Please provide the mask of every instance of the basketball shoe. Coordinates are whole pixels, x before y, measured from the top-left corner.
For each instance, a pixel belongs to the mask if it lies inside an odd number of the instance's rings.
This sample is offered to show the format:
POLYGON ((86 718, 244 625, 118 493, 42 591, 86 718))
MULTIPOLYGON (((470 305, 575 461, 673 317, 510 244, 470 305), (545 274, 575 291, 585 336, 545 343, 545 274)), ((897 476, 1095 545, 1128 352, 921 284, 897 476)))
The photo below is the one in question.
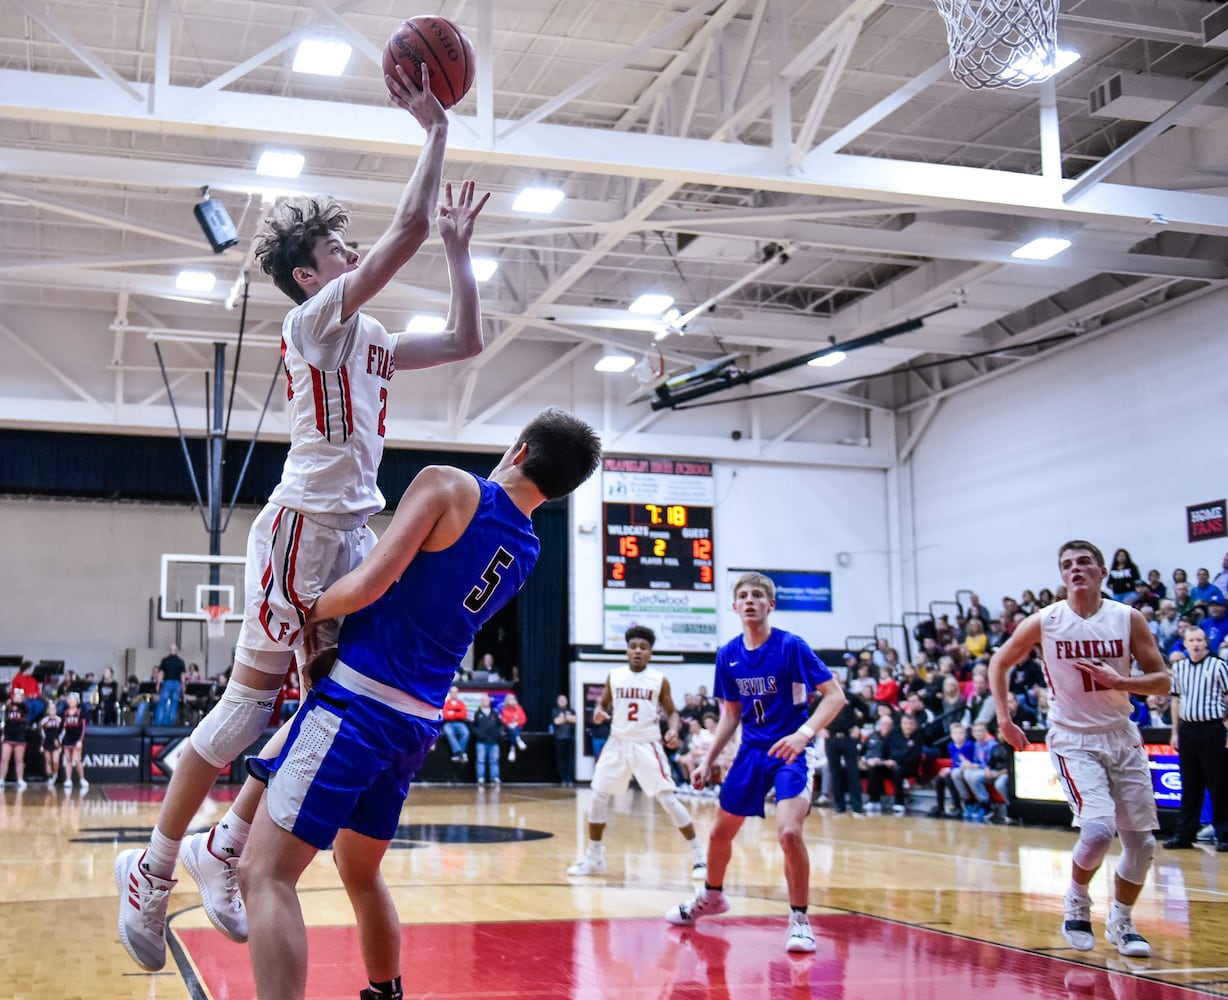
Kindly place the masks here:
POLYGON ((140 864, 145 852, 138 849, 128 849, 116 856, 113 869, 115 882, 120 894, 120 906, 118 928, 120 940, 134 961, 146 971, 159 971, 165 966, 166 938, 166 917, 171 889, 176 885, 176 880, 157 876, 142 870, 140 864))
POLYGON ((212 830, 188 836, 182 843, 179 857, 185 868, 197 884, 206 914, 217 929, 232 941, 243 944, 248 938, 247 915, 241 899, 238 874, 238 857, 220 858, 211 851, 212 830))
POLYGON ((1064 907, 1062 933, 1069 945, 1079 951, 1090 951, 1094 948, 1095 940, 1090 919, 1090 900, 1087 896, 1080 897, 1074 896, 1068 891, 1064 899, 1064 907))
POLYGON ((810 926, 807 914, 794 911, 791 911, 788 931, 786 937, 786 951, 791 952, 807 953, 816 951, 816 944, 813 932, 810 926))
POLYGON ((584 857, 567 868, 567 875, 582 876, 601 874, 605 874, 607 870, 604 849, 593 846, 590 846, 584 857))
POLYGON ((680 926, 691 926, 701 917, 717 915, 728 911, 729 903, 722 891, 709 890, 706 886, 699 890, 694 898, 673 908, 665 916, 669 923, 680 926))
POLYGON ((1105 939, 1116 946, 1120 954, 1127 957, 1138 958, 1151 957, 1151 945, 1134 927, 1131 916, 1127 914, 1111 913, 1105 931, 1105 939))

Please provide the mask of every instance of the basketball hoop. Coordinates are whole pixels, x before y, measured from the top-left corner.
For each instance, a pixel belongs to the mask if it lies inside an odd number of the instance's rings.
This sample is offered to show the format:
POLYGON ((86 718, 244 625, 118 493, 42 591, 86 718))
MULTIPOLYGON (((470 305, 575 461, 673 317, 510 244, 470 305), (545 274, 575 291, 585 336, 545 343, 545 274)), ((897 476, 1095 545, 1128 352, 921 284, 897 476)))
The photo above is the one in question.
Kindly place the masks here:
POLYGON ((955 79, 969 89, 1019 88, 1048 78, 1056 72, 1058 0, 933 0, 945 21, 950 53, 950 71, 955 79))
POLYGON ((223 638, 225 634, 225 615, 232 609, 222 605, 207 605, 203 609, 207 616, 207 636, 211 639, 223 638))

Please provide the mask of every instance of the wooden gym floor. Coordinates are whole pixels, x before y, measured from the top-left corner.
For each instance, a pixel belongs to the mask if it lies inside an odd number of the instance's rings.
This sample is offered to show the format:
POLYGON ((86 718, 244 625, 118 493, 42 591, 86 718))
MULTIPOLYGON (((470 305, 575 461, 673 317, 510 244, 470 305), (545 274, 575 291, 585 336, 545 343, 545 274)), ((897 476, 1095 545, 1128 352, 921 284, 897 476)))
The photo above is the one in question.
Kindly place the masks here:
MULTIPOLYGON (((812 919, 820 947, 814 957, 785 955, 783 875, 771 819, 748 821, 739 837, 726 887, 734 902, 730 913, 685 930, 668 928, 662 914, 693 892, 684 843, 659 807, 636 792, 618 799, 606 833, 609 875, 581 880, 563 874, 583 846, 588 791, 527 786, 482 790, 471 787, 422 787, 412 792, 400 835, 384 866, 406 929, 403 956, 407 996, 529 998, 846 998, 1078 997, 1147 1000, 1228 993, 1228 854, 1158 849, 1156 867, 1136 911, 1136 924, 1154 945, 1150 962, 1126 961, 1100 938, 1095 951, 1082 955, 1066 947, 1057 930, 1074 834, 1068 830, 973 825, 916 817, 852 817, 817 809, 806 825, 812 863, 812 919)), ((186 873, 171 902, 171 953, 165 971, 148 975, 133 965, 117 940, 112 861, 118 849, 143 842, 156 816, 158 788, 94 785, 86 792, 33 785, 19 793, 11 784, 0 792, 0 982, 3 995, 22 998, 225 1000, 252 996, 246 948, 227 942, 209 926, 186 873)), ((352 916, 326 853, 309 868, 301 886, 312 949, 310 996, 354 998, 365 983, 352 933, 352 916)), ((711 800, 689 799, 698 831, 705 838, 715 809, 711 800)), ((1099 938, 1107 905, 1104 873, 1095 883, 1093 919, 1099 938)), ((202 829, 225 812, 227 787, 197 817, 202 829)))

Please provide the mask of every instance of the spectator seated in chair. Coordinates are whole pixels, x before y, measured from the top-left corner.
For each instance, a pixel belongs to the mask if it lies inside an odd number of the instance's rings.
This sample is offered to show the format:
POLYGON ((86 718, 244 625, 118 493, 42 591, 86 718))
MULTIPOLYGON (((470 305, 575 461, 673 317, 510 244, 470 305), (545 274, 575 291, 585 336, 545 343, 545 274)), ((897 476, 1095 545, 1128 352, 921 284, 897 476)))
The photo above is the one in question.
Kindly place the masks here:
POLYGON ((960 795, 952 776, 956 771, 961 770, 964 763, 974 763, 974 744, 967 738, 967 729, 960 721, 950 725, 950 740, 947 746, 948 765, 940 767, 934 782, 936 805, 930 812, 930 816, 942 818, 959 818, 963 812, 960 795), (952 796, 952 808, 948 811, 945 806, 945 796, 949 790, 952 796))
POLYGON ((997 743, 989 733, 988 728, 984 723, 978 722, 972 725, 973 743, 972 759, 962 759, 958 768, 953 767, 951 775, 952 783, 966 804, 963 814, 963 819, 978 822, 987 821, 991 811, 991 798, 987 786, 990 755, 997 743))

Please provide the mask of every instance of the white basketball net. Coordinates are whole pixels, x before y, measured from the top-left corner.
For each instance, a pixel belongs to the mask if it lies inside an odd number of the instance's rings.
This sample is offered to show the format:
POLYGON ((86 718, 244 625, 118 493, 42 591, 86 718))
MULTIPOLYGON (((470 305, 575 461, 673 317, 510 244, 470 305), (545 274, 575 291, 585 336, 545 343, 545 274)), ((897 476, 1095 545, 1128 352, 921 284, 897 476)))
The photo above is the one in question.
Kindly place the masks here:
POLYGON ((215 606, 211 605, 204 608, 207 616, 207 636, 212 639, 223 638, 225 634, 225 616, 231 609, 225 606, 215 606))
POLYGON ((1059 0, 933 0, 945 20, 950 53, 950 70, 955 79, 969 89, 1018 88, 1046 79, 1054 74, 1057 43, 1057 19, 1059 0))

